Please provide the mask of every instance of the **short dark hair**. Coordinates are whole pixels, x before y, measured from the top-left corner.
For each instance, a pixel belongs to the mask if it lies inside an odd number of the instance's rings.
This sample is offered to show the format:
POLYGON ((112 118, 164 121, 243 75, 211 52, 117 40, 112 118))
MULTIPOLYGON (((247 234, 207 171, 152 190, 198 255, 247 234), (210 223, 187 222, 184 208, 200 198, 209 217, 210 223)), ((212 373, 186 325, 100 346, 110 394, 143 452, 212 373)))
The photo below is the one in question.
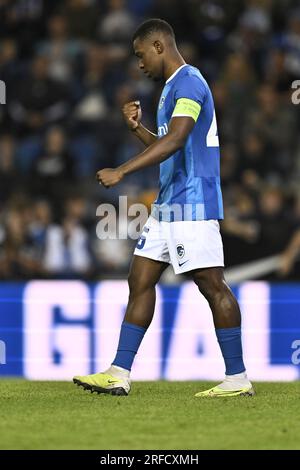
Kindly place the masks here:
POLYGON ((164 20, 156 18, 155 18, 144 21, 139 27, 138 27, 133 36, 132 41, 133 41, 138 38, 142 40, 151 35, 152 33, 157 32, 161 32, 171 36, 171 37, 175 38, 174 30, 173 29, 171 25, 164 20))

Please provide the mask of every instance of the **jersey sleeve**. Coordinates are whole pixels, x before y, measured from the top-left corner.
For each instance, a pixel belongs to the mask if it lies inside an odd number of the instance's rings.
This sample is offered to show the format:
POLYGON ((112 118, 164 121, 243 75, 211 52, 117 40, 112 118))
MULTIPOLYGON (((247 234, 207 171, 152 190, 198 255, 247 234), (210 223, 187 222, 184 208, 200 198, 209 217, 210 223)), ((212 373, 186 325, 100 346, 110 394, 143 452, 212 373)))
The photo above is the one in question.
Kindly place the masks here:
POLYGON ((174 93, 175 105, 172 115, 172 117, 187 116, 193 118, 196 123, 206 96, 207 91, 205 86, 201 79, 195 76, 185 75, 176 83, 176 88, 174 93))

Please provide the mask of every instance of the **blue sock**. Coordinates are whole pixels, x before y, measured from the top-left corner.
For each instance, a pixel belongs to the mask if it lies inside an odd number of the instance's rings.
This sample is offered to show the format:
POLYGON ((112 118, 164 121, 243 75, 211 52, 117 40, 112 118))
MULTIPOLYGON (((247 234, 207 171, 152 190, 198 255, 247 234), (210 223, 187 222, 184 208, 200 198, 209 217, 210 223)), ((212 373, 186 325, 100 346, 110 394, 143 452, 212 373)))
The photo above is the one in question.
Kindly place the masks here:
POLYGON ((241 373, 245 371, 245 367, 243 361, 242 349, 241 336, 241 327, 236 327, 234 328, 216 329, 216 333, 217 337, 224 360, 226 368, 226 375, 231 375, 241 373))
POLYGON ((130 371, 136 354, 138 350, 147 329, 136 325, 125 322, 123 322, 121 328, 117 353, 112 365, 121 367, 130 371))

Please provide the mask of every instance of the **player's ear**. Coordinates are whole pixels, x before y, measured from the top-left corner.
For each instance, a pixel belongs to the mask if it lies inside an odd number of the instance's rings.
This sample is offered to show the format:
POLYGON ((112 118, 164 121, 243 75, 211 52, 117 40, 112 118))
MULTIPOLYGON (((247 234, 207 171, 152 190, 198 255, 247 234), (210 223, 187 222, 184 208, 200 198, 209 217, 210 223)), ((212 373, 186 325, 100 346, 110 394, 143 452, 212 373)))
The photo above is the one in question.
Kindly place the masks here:
POLYGON ((164 47, 161 41, 157 40, 153 43, 155 49, 157 53, 157 54, 161 54, 164 50, 164 47))

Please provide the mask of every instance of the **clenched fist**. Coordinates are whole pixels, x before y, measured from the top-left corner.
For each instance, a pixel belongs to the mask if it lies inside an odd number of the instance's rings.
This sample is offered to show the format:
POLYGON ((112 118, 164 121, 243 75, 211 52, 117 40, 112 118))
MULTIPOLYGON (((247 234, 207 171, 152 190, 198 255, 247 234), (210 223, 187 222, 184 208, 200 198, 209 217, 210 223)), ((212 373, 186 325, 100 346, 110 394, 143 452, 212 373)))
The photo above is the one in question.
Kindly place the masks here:
POLYGON ((96 177, 99 183, 108 188, 117 184, 123 179, 124 175, 124 174, 121 170, 117 169, 106 168, 97 172, 96 177))
POLYGON ((122 109, 125 121, 127 125, 130 130, 135 130, 138 126, 141 120, 142 116, 142 112, 140 104, 140 101, 131 101, 133 102, 126 103, 123 107, 122 109))

